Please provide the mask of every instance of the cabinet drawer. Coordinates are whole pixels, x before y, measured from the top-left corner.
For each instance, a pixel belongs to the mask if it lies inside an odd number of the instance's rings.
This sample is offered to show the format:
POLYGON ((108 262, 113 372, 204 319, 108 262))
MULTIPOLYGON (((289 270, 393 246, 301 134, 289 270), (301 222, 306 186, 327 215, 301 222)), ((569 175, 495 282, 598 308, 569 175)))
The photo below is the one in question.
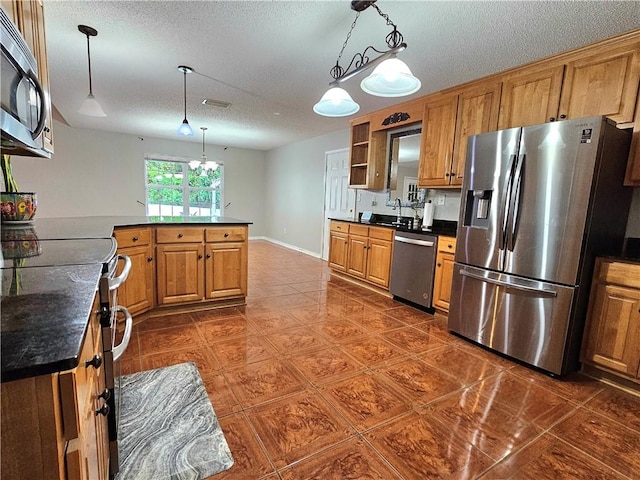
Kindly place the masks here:
POLYGON ((369 227, 369 237, 371 238, 383 240, 389 240, 389 241, 393 240, 395 231, 394 229, 381 227, 369 227))
POLYGON ((123 248, 141 245, 149 245, 151 242, 151 232, 149 228, 125 228, 121 229, 119 228, 114 231, 114 238, 115 236, 119 248, 123 248))
POLYGON ((156 243, 201 243, 204 239, 204 230, 201 228, 192 227, 182 228, 179 227, 175 228, 156 228, 156 243))
POLYGON ((600 260, 598 278, 601 281, 609 284, 620 285, 638 289, 640 289, 640 264, 629 263, 613 261, 600 260))
POLYGON ((344 222, 332 221, 331 220, 330 227, 330 231, 337 231, 345 233, 349 233, 349 223, 344 222))
POLYGON ((205 236, 206 242, 241 242, 247 239, 247 227, 216 227, 214 228, 205 228, 205 236))
POLYGON ((355 235, 364 236, 368 236, 369 234, 369 227, 367 226, 362 225, 350 224, 349 227, 349 233, 355 235))
POLYGON ((440 236, 438 240, 438 251, 453 253, 455 253, 456 245, 456 238, 452 237, 448 237, 440 236))

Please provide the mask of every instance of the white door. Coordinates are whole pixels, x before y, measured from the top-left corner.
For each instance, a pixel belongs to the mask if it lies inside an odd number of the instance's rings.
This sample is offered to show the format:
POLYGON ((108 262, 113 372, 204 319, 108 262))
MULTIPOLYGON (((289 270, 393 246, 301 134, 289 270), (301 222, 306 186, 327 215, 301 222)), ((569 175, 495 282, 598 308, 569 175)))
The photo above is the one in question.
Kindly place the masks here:
POLYGON ((325 153, 325 189, 324 216, 323 243, 322 258, 328 261, 329 239, 329 227, 330 223, 329 218, 347 219, 350 220, 354 219, 355 211, 355 189, 348 189, 349 165, 349 148, 330 151, 325 153))

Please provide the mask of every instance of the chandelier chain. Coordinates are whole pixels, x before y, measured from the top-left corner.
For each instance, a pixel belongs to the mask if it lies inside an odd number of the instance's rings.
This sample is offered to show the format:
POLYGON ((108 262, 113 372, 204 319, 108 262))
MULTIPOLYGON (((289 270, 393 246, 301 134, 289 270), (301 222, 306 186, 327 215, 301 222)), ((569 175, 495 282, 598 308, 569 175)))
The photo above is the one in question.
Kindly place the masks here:
POLYGON ((344 43, 343 44, 342 48, 338 56, 337 61, 336 63, 340 63, 339 62, 347 45, 350 38, 355 27, 360 14, 360 12, 357 12, 354 20, 348 33, 344 43))

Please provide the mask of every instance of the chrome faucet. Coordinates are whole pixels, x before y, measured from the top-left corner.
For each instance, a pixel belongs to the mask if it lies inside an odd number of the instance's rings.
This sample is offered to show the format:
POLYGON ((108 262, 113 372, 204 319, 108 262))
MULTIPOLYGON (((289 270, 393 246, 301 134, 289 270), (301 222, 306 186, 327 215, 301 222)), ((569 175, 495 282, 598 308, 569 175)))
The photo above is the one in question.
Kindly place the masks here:
POLYGON ((394 204, 397 204, 397 224, 400 225, 401 223, 401 200, 400 198, 396 198, 394 204))

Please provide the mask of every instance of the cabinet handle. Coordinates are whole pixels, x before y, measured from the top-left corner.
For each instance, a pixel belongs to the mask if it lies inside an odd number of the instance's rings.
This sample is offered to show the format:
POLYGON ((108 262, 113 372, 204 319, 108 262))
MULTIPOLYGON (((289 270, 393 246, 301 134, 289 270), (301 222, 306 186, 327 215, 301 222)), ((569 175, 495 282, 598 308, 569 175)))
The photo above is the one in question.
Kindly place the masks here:
POLYGON ((451 246, 453 245, 449 244, 446 246, 450 249, 453 247, 451 246))
POLYGON ((178 233, 178 238, 182 238, 183 237, 183 233, 178 233))
POLYGON ((211 254, 207 254, 206 257, 207 259, 211 258, 211 254))
POLYGON ((450 175, 451 177, 455 177, 455 172, 451 172, 450 175))
POLYGON ((449 177, 450 175, 450 173, 445 173, 445 177, 449 177))
POLYGON ((147 261, 150 262, 154 261, 153 260, 153 258, 154 257, 151 256, 147 257, 147 261))
POLYGON ((201 255, 200 253, 198 256, 198 259, 202 259, 203 257, 202 253, 201 255))
POLYGON ((109 400, 111 396, 111 392, 107 389, 106 388, 103 392, 98 395, 98 398, 102 398, 106 401, 108 401, 109 400))
POLYGON ((106 417, 109 413, 110 412, 110 408, 109 405, 105 404, 103 404, 100 408, 96 410, 96 416, 98 415, 102 415, 106 417))
POLYGON ((135 235, 132 239, 133 242, 137 242, 138 241, 138 237, 136 236, 135 235))
POLYGON ((555 117, 550 117, 549 120, 549 122, 553 122, 557 120, 556 119, 555 117))
POLYGON ((567 118, 566 114, 562 114, 558 117, 561 119, 563 119, 567 118))
POLYGON ((441 263, 437 263, 437 267, 441 267, 442 266, 441 263))
POLYGON ((225 238, 229 236, 229 234, 225 232, 224 235, 225 238))
POLYGON ((92 366, 97 369, 102 365, 102 358, 101 356, 96 354, 96 355, 92 357, 92 359, 85 362, 85 368, 87 368, 90 366, 92 366))

